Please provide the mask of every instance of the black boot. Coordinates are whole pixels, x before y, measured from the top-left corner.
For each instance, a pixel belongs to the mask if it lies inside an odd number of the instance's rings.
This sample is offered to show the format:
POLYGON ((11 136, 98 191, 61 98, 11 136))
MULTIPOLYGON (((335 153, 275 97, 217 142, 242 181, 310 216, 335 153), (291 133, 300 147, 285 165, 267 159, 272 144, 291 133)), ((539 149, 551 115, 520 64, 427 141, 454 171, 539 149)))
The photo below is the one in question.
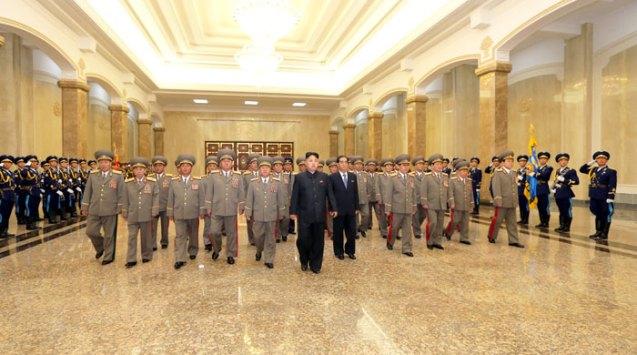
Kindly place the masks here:
POLYGON ((554 230, 557 232, 563 232, 565 227, 565 223, 564 220, 565 218, 561 215, 559 216, 560 222, 560 226, 554 230))
POLYGON ((590 239, 597 239, 601 233, 602 229, 601 223, 601 219, 598 217, 596 217, 595 222, 595 227, 596 231, 594 234, 590 235, 589 236, 590 239))
POLYGON ((566 233, 570 232, 570 226, 572 221, 572 217, 565 217, 564 226, 562 230, 563 233, 566 233))
POLYGON ((598 238, 598 240, 604 240, 604 241, 608 239, 609 230, 610 228, 611 222, 605 222, 603 228, 602 232, 598 238))

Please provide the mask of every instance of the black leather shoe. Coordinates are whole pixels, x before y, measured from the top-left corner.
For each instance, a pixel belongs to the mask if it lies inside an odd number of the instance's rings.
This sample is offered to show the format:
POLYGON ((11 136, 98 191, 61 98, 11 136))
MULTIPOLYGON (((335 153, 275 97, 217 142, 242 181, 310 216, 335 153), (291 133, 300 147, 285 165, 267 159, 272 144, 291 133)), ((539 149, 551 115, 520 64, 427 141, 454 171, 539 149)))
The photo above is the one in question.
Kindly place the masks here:
POLYGON ((491 242, 492 244, 496 243, 496 240, 494 239, 488 239, 490 244, 491 242))
POLYGON ((396 238, 397 240, 401 240, 401 236, 397 236, 396 238))
POLYGON ((168 245, 161 245, 162 250, 163 249, 167 249, 168 245))
POLYGON ((444 250, 444 247, 439 244, 433 244, 432 246, 435 248, 440 250, 444 250))
POLYGON ((153 246, 153 251, 157 251, 157 247, 155 246, 153 246))
POLYGON ((102 257, 104 252, 105 251, 99 251, 101 252, 97 252, 95 255, 95 258, 98 259, 102 257))
POLYGON ((509 247, 510 246, 518 248, 524 248, 524 245, 520 243, 509 243, 509 247))
POLYGON ((208 244, 206 245, 205 246, 205 250, 207 251, 211 251, 212 249, 212 244, 208 244))
POLYGON ((276 239, 276 243, 280 243, 282 241, 280 239, 276 239))
POLYGON ((471 242, 467 240, 463 240, 459 242, 466 245, 471 245, 471 242))
POLYGON ((255 243, 254 242, 250 242, 251 247, 252 246, 255 246, 255 243))
POLYGON ((409 257, 413 257, 414 256, 412 252, 406 252, 402 254, 405 255, 409 257))
POLYGON ((598 238, 601 233, 602 232, 597 232, 591 235, 589 235, 589 238, 595 240, 598 238))
POLYGON ((340 260, 344 260, 344 255, 340 254, 336 255, 336 257, 340 260))
POLYGON ((107 260, 101 262, 103 263, 100 264, 104 265, 107 265, 113 262, 113 260, 111 260, 105 261, 107 260))
POLYGON ((320 270, 318 269, 312 269, 311 271, 315 274, 319 274, 320 272, 320 270))
POLYGON ((151 261, 150 259, 142 259, 142 263, 147 263, 151 261))
POLYGON ((544 224, 542 223, 535 225, 535 228, 544 228, 544 224))
POLYGON ((185 262, 176 262, 174 265, 174 269, 177 270, 181 268, 181 267, 185 265, 185 262))
POLYGON ((301 270, 303 271, 307 271, 308 269, 308 265, 301 265, 301 270))
POLYGON ((559 227, 554 229, 555 232, 563 232, 563 226, 561 226, 559 227))
POLYGON ((255 258, 256 261, 260 261, 262 256, 262 254, 260 253, 256 253, 255 258))
POLYGON ((348 254, 348 257, 353 260, 356 260, 356 258, 355 254, 348 254))
POLYGON ((212 253, 212 260, 217 260, 219 256, 219 253, 215 251, 215 252, 212 253))
POLYGON ((196 259, 196 255, 191 255, 189 256, 191 260, 192 260, 196 259))
POLYGON ((282 238, 283 242, 287 242, 288 239, 287 236, 282 236, 282 238))
POLYGON ((130 268, 134 267, 137 263, 138 262, 127 262, 125 265, 126 268, 130 268))
POLYGON ((36 230, 39 228, 34 224, 27 224, 26 229, 29 230, 36 230))
POLYGON ((387 242, 386 246, 388 250, 393 250, 393 245, 388 243, 387 242))
POLYGON ((387 236, 383 235, 382 237, 383 239, 387 239, 387 236))
POLYGON ((366 238, 366 232, 363 230, 360 231, 360 232, 363 237, 366 238))
POLYGON ((420 235, 416 235, 415 237, 416 239, 420 239, 423 237, 420 235))
POLYGON ((358 233, 355 237, 356 240, 360 239, 360 235, 359 237, 358 233))
POLYGON ((452 240, 451 239, 451 235, 450 235, 445 232, 443 232, 443 234, 448 241, 452 240))
POLYGON ((271 263, 264 263, 264 265, 270 269, 274 268, 273 267, 273 264, 271 263))
POLYGON ((433 250, 434 249, 433 245, 427 245, 427 247, 429 250, 433 250))
POLYGON ((236 262, 235 261, 233 257, 228 257, 227 259, 227 263, 231 265, 232 265, 236 262))

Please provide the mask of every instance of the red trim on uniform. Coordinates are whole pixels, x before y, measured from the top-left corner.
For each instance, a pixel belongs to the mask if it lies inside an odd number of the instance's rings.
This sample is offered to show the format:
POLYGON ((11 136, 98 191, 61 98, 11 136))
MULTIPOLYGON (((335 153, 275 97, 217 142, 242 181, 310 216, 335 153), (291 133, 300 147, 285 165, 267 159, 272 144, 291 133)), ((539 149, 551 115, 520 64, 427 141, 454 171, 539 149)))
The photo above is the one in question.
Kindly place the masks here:
POLYGON ((494 214, 491 221, 489 228, 488 235, 488 240, 491 241, 493 240, 492 236, 493 236, 496 226, 496 222, 498 218, 499 214, 499 207, 494 207, 494 214))
POLYGON ((454 209, 451 209, 450 212, 450 219, 447 226, 446 225, 445 232, 446 236, 451 237, 452 233, 453 233, 454 215, 454 209))
POLYGON ((392 229, 393 219, 393 215, 391 212, 388 216, 387 214, 388 230, 387 241, 391 244, 392 239, 392 235, 393 227, 392 229))

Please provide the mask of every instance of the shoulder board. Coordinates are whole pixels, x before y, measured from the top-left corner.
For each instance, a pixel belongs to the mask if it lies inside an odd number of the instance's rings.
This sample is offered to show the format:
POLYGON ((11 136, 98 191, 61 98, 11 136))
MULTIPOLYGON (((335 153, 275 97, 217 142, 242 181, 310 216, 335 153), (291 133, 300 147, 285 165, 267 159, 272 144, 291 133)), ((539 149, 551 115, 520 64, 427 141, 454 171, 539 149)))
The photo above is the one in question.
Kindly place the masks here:
POLYGON ((172 177, 171 181, 172 180, 179 180, 179 177, 172 177))
POLYGON ((125 181, 126 183, 131 182, 132 182, 136 179, 132 178, 129 178, 125 179, 125 181))
POLYGON ((496 168, 495 171, 504 171, 503 168, 496 168))
POLYGON ((97 174, 101 171, 97 170, 91 170, 90 173, 93 174, 97 174))
POLYGON ((219 170, 213 170, 208 174, 213 174, 218 173, 221 171, 219 170))
POLYGON ((243 174, 239 171, 233 171, 234 174, 240 175, 243 174))
POLYGON ((193 180, 201 180, 201 177, 197 176, 193 176, 193 180))
POLYGON ((252 175, 252 172, 248 171, 244 171, 243 174, 246 175, 252 175))
POLYGON ((250 180, 251 181, 256 181, 260 178, 259 177, 255 177, 250 180))
POLYGON ((147 176, 147 178, 145 178, 149 181, 157 182, 155 181, 157 181, 155 177, 151 176, 147 176))
POLYGON ((298 175, 298 172, 294 172, 293 175, 298 175))
POLYGON ((414 172, 409 172, 408 175, 412 176, 416 176, 416 173, 414 172))
POLYGON ((276 181, 281 181, 280 178, 275 177, 271 178, 276 181))
POLYGON ((449 179, 453 180, 458 180, 458 177, 456 176, 454 176, 449 179))
POLYGON ((122 175, 122 172, 118 170, 112 170, 113 173, 117 174, 122 175))
POLYGON ((399 175, 395 172, 392 172, 387 175, 391 176, 395 176, 399 175))
POLYGON ((166 173, 165 176, 171 178, 174 176, 171 174, 166 173))
POLYGON ((151 177, 156 176, 156 173, 152 172, 154 173, 150 173, 146 176, 148 177, 151 177))
POLYGON ((283 174, 288 175, 292 174, 289 172, 283 172, 283 174))
POLYGON ((424 175, 432 175, 432 172, 425 172, 424 175))

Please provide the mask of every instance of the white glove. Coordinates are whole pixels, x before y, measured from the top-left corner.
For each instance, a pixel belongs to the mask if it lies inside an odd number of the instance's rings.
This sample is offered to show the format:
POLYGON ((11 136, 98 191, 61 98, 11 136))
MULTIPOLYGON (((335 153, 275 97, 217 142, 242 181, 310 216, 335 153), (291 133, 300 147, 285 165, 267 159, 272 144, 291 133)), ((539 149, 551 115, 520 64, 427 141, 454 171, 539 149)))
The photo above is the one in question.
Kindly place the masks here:
POLYGON ((533 171, 528 173, 530 176, 535 176, 536 174, 537 173, 533 171))
POLYGON ((556 193, 556 189, 551 189, 551 193, 555 194, 556 193))
POLYGON ((521 175, 518 175, 518 180, 521 181, 525 178, 521 175))
POLYGON ((68 188, 67 191, 68 193, 73 194, 74 194, 74 191, 70 188, 68 188))
POLYGON ((564 177, 565 176, 559 175, 557 178, 558 181, 563 182, 565 180, 564 177))
POLYGON ((480 190, 481 189, 476 189, 476 193, 477 191, 479 194, 480 190))
POLYGON ((606 203, 614 203, 614 199, 608 199, 607 198, 606 203))
POLYGON ((592 160, 586 164, 589 166, 591 166, 595 164, 597 162, 594 160, 592 160))
POLYGON ((46 191, 44 189, 40 189, 40 190, 43 195, 46 191))
POLYGON ((58 190, 58 191, 55 192, 60 196, 63 197, 63 192, 62 192, 58 190))
POLYGON ((62 184, 60 183, 62 183, 62 179, 58 179, 58 183, 62 184))
POLYGON ((81 190, 78 186, 76 189, 76 191, 81 192, 81 190))

